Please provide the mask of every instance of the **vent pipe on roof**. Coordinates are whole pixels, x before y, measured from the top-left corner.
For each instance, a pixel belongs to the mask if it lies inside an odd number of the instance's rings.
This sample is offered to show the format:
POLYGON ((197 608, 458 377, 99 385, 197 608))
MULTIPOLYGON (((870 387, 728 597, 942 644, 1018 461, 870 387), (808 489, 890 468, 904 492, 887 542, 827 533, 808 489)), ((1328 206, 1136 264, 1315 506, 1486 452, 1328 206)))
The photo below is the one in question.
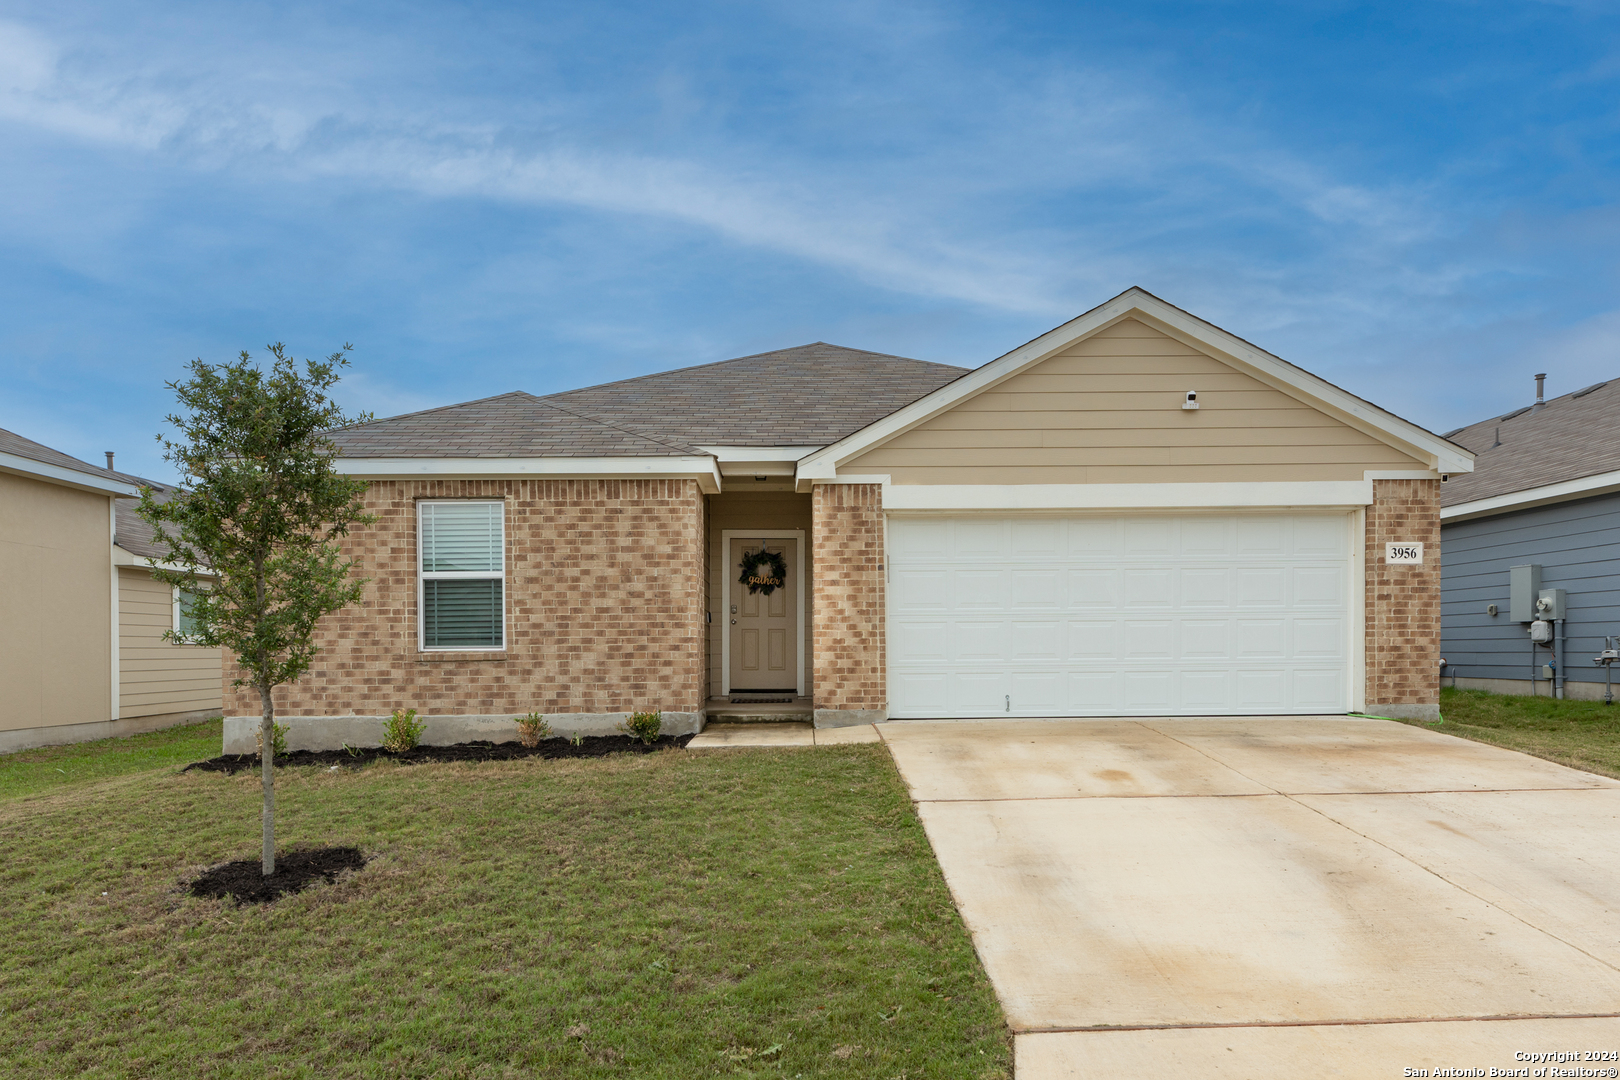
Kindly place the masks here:
POLYGON ((1544 382, 1546 377, 1545 373, 1535 375, 1536 385, 1536 401, 1534 407, 1537 411, 1544 406, 1544 382))
POLYGON ((1493 449, 1502 445, 1500 438, 1500 426, 1498 425, 1495 429, 1494 441, 1490 448, 1493 449))
POLYGON ((106 461, 106 467, 109 472, 114 470, 114 451, 105 451, 106 461))

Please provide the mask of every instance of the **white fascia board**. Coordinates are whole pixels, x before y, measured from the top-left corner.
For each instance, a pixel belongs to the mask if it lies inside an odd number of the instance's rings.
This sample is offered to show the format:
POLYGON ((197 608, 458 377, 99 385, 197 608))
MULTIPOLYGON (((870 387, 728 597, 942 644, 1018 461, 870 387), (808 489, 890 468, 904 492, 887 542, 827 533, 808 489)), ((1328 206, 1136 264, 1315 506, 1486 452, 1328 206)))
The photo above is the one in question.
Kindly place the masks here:
POLYGON ((889 485, 883 494, 885 511, 1148 510, 1272 508, 1353 508, 1373 503, 1372 481, 1300 482, 1005 485, 889 485))
MULTIPOLYGON (((157 569, 179 573, 189 572, 187 567, 171 562, 134 554, 118 545, 113 545, 113 565, 120 567, 146 570, 157 569)), ((214 576, 204 567, 198 571, 198 576, 211 578, 214 576)))
POLYGON ((712 495, 720 490, 721 478, 716 459, 710 456, 651 457, 459 458, 338 458, 334 463, 335 471, 361 479, 467 478, 472 479, 619 479, 680 478, 697 480, 701 490, 712 495))
POLYGON ((141 491, 137 486, 121 481, 101 477, 7 453, 0 452, 0 471, 26 476, 85 491, 127 497, 138 497, 141 491))
POLYGON ((820 448, 819 446, 750 446, 702 445, 698 448, 714 455, 719 464, 719 470, 723 476, 757 476, 786 477, 795 475, 797 462, 802 458, 820 448))
POLYGON ((1443 523, 1462 521, 1620 491, 1620 471, 1612 471, 1522 490, 1442 508, 1441 517, 1443 523))
POLYGON ((1156 327, 1321 410, 1375 438, 1427 462, 1431 468, 1444 473, 1472 472, 1474 455, 1460 447, 1365 401, 1135 287, 857 432, 810 455, 800 463, 799 477, 814 480, 832 476, 841 464, 1013 376, 1106 327, 1127 317, 1142 317, 1156 327))

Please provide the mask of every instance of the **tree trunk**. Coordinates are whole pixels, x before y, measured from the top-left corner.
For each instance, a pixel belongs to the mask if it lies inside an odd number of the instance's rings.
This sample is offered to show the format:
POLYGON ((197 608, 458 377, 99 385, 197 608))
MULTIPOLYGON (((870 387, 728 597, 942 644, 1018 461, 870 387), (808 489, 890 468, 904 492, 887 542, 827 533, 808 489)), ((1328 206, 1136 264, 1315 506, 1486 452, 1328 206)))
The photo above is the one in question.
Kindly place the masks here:
POLYGON ((274 804, 274 708, 271 688, 259 686, 262 704, 261 737, 261 773, 263 796, 262 822, 263 828, 262 871, 264 876, 271 876, 275 871, 274 804))

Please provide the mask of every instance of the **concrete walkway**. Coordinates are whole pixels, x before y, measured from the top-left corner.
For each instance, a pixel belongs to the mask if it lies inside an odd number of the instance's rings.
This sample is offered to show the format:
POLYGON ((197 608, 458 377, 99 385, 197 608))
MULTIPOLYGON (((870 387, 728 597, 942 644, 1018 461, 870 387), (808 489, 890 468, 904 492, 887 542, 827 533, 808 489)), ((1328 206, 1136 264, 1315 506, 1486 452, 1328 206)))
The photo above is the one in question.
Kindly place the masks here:
POLYGON ((1525 1067, 1515 1053, 1554 1050, 1620 1051, 1620 782, 1394 722, 1335 717, 1122 721, 891 722, 879 726, 915 799, 936 854, 1016 1034, 1017 1080, 1076 1077, 1397 1077, 1412 1069, 1525 1067))
POLYGON ((840 728, 816 729, 809 723, 752 723, 711 723, 688 743, 687 750, 751 747, 810 746, 840 745, 855 743, 873 743, 881 741, 874 725, 862 725, 840 728))

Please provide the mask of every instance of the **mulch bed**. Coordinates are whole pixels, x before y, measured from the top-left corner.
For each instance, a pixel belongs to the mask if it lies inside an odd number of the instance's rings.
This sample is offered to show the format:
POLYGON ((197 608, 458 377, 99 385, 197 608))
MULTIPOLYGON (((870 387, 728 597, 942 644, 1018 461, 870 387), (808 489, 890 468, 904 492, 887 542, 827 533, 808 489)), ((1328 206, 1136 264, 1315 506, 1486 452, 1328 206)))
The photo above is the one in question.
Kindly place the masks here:
POLYGON ((284 895, 299 892, 318 881, 333 882, 343 870, 359 870, 367 861, 357 847, 328 847, 288 851, 277 855, 275 873, 267 877, 262 874, 262 864, 258 858, 233 861, 211 868, 188 884, 188 892, 197 897, 234 899, 238 905, 272 902, 284 895))
MULTIPOLYGON (((684 748, 693 735, 663 736, 648 745, 628 735, 585 737, 578 746, 566 739, 547 739, 532 749, 515 742, 497 743, 478 741, 445 746, 420 746, 401 754, 378 748, 358 748, 353 750, 295 751, 275 759, 275 766, 335 766, 357 768, 378 760, 388 760, 404 764, 474 761, 504 761, 526 759, 594 758, 620 753, 646 754, 672 748, 684 748)), ((183 771, 198 770, 230 774, 260 767, 258 754, 226 755, 187 765, 183 771)))

